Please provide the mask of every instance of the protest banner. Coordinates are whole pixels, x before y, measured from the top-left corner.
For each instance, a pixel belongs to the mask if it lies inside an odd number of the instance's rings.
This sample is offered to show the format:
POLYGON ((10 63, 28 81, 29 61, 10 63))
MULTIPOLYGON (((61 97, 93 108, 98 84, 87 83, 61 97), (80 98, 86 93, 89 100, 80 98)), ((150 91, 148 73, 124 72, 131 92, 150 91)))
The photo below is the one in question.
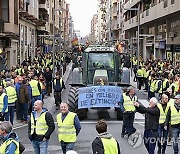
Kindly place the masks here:
POLYGON ((78 109, 86 108, 106 107, 119 107, 118 102, 120 102, 122 98, 122 91, 120 87, 112 86, 93 86, 89 87, 84 87, 79 89, 78 107, 78 109))

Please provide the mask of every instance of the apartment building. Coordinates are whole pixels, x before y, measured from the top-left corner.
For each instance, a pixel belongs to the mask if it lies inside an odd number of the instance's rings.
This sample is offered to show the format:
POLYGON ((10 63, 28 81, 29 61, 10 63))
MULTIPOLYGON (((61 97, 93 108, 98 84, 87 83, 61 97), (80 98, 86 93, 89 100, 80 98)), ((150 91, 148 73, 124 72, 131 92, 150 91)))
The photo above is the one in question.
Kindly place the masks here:
POLYGON ((33 0, 20 0, 19 7, 19 33, 20 39, 19 44, 20 54, 19 52, 20 63, 25 59, 33 59, 36 53, 37 41, 37 35, 36 28, 37 24, 39 21, 39 1, 33 0))
POLYGON ((91 30, 90 43, 92 44, 96 43, 97 37, 98 39, 97 32, 97 26, 98 20, 98 16, 99 15, 95 14, 92 19, 91 22, 91 30))
POLYGON ((19 27, 18 29, 19 21, 18 9, 19 7, 19 0, 0 0, 0 48, 3 52, 7 59, 7 67, 10 68, 11 66, 16 64, 18 60, 19 44, 19 27))
POLYGON ((125 38, 134 38, 133 43, 135 51, 133 51, 137 53, 137 38, 136 40, 137 35, 138 17, 139 17, 140 33, 140 40, 140 52, 144 59, 149 58, 152 56, 156 58, 160 58, 162 59, 167 58, 172 60, 175 62, 180 61, 180 5, 180 0, 148 0, 144 1, 138 0, 125 0, 124 7, 129 10, 124 10, 125 22, 124 24, 125 38), (137 8, 133 11, 132 9, 137 8), (138 14, 138 9, 139 11, 139 15, 138 14))

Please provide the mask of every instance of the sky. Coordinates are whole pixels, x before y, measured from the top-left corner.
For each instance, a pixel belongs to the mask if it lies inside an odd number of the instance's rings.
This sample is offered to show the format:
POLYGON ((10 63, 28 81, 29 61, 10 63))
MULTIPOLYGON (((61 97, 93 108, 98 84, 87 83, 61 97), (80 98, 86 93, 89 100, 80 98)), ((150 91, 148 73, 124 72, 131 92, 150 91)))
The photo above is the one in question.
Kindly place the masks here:
POLYGON ((89 34, 90 32, 91 25, 91 21, 93 17, 93 15, 97 13, 98 4, 98 0, 66 0, 66 2, 70 4, 70 12, 73 19, 74 27, 75 25, 75 30, 80 30, 80 35, 83 37, 89 34))

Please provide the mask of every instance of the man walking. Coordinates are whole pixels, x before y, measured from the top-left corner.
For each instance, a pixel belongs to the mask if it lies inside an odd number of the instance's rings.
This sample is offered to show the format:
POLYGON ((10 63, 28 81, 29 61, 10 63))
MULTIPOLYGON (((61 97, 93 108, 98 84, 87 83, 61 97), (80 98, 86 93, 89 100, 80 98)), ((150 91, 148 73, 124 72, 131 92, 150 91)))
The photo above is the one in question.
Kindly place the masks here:
POLYGON ((37 78, 37 76, 33 76, 31 81, 29 83, 31 87, 32 91, 32 103, 31 101, 32 105, 32 109, 34 105, 34 103, 35 101, 43 99, 41 97, 41 88, 40 83, 36 80, 37 78))
POLYGON ((29 138, 32 142, 33 147, 34 149, 34 153, 37 154, 47 154, 48 142, 52 133, 55 129, 54 121, 52 116, 51 113, 50 113, 43 109, 43 103, 41 100, 37 100, 34 104, 34 110, 31 114, 30 120, 28 124, 28 134, 29 138))
POLYGON ((180 132, 180 119, 179 121, 180 113, 180 96, 179 94, 175 96, 174 99, 174 103, 172 103, 171 102, 170 107, 168 111, 165 123, 165 127, 164 127, 167 131, 168 125, 169 127, 169 122, 170 122, 172 130, 173 142, 173 146, 174 154, 178 154, 179 152, 178 144, 178 140, 180 132))
POLYGON ((15 88, 13 87, 11 82, 9 80, 7 83, 7 87, 5 89, 6 93, 8 97, 8 114, 6 119, 8 122, 10 118, 10 121, 13 126, 14 116, 14 111, 15 103, 17 100, 17 96, 15 88))
POLYGON ((154 154, 156 143, 158 135, 158 131, 159 119, 160 112, 157 106, 158 101, 157 100, 155 97, 152 97, 149 102, 149 107, 145 107, 136 102, 134 104, 136 107, 137 111, 143 114, 145 114, 145 124, 144 139, 144 143, 146 148, 148 152, 148 154, 154 154))
POLYGON ((73 149, 75 145, 76 139, 81 129, 81 127, 79 119, 75 113, 69 111, 68 108, 68 104, 64 102, 63 101, 60 105, 61 114, 60 112, 57 116, 58 130, 58 137, 60 144, 61 142, 62 151, 63 149, 63 154, 66 154, 66 152, 73 149))
POLYGON ((7 119, 8 111, 8 97, 3 91, 3 87, 4 86, 0 85, 0 112, 1 116, 5 117, 5 119, 7 119))
POLYGON ((101 120, 96 124, 96 130, 98 133, 98 137, 96 137, 92 143, 92 146, 93 154, 120 154, 120 148, 119 144, 116 139, 115 140, 111 134, 107 132, 107 125, 105 121, 101 120))
POLYGON ((54 93, 55 103, 57 108, 59 108, 59 104, 61 103, 61 93, 62 89, 65 89, 65 87, 63 79, 60 77, 60 73, 58 72, 56 72, 56 76, 53 83, 54 93))
POLYGON ((159 135, 159 139, 157 143, 158 147, 158 151, 157 154, 165 154, 166 147, 167 145, 168 129, 164 129, 164 125, 166 118, 166 117, 169 107, 168 103, 169 99, 167 95, 165 94, 162 95, 162 99, 161 103, 158 103, 157 106, 159 109, 160 110, 159 125, 158 131, 159 135), (161 146, 161 140, 163 144, 161 146))
POLYGON ((133 103, 138 101, 137 96, 135 94, 135 88, 132 86, 128 87, 128 88, 126 93, 123 93, 123 109, 124 107, 123 116, 123 123, 121 137, 124 137, 125 134, 129 134, 127 135, 129 136, 135 132, 136 130, 133 126, 134 119, 135 115, 135 108, 133 103))

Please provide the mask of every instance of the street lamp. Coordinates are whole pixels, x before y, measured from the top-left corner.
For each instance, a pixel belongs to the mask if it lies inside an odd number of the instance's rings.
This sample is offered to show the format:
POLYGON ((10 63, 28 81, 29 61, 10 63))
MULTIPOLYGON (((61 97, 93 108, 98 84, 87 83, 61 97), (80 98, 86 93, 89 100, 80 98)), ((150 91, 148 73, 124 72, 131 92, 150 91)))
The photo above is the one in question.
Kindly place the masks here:
POLYGON ((138 46, 137 44, 138 48, 137 57, 138 67, 139 69, 139 56, 140 50, 139 52, 140 48, 140 43, 139 45, 140 41, 139 37, 140 31, 140 6, 137 7, 139 8, 124 8, 124 10, 135 11, 137 11, 138 21, 138 26, 137 24, 138 28, 137 36, 138 42, 138 46))

